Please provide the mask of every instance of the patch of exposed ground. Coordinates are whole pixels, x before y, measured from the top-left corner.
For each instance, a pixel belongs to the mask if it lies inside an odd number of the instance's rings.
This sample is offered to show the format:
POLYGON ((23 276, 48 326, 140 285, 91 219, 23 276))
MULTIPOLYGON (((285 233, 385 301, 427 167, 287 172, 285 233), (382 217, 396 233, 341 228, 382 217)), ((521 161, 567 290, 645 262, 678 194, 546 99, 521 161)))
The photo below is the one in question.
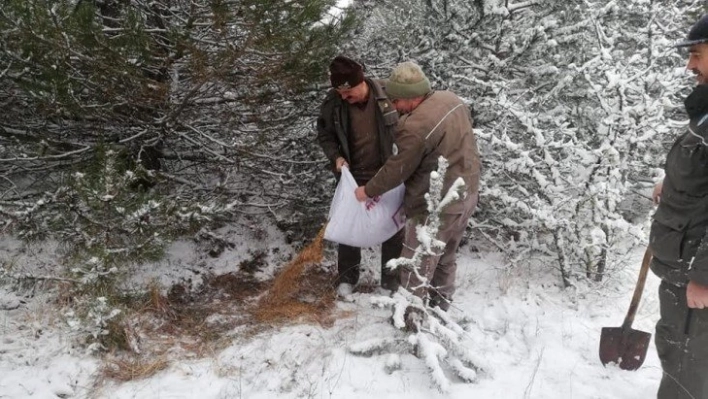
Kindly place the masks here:
POLYGON ((305 248, 271 281, 259 281, 253 274, 266 268, 265 257, 256 255, 240 264, 237 272, 218 275, 206 276, 202 285, 194 290, 187 284, 175 284, 165 292, 158 287, 153 287, 149 293, 135 301, 131 307, 135 310, 124 317, 119 328, 127 344, 127 350, 116 351, 106 356, 99 384, 105 379, 124 381, 147 377, 169 366, 169 359, 180 358, 196 358, 208 356, 232 344, 235 339, 243 339, 278 325, 292 323, 317 323, 330 327, 339 315, 333 314, 336 296, 333 287, 334 276, 331 271, 321 266, 322 256, 322 232, 314 242, 305 248))

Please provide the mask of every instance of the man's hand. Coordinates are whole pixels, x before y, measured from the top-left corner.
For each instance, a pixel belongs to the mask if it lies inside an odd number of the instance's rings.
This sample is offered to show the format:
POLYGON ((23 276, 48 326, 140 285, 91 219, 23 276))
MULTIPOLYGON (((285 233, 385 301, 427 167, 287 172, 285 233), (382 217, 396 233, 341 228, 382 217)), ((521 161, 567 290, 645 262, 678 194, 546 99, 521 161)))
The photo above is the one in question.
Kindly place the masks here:
POLYGON ((701 309, 708 308, 708 286, 703 285, 690 281, 688 284, 686 292, 687 298, 687 304, 689 308, 701 309))
POLYGON ((360 186, 356 188, 355 193, 356 197, 359 202, 363 202, 367 200, 369 198, 365 191, 365 186, 360 186))
POLYGON ((342 157, 338 157, 335 162, 336 170, 337 172, 341 172, 341 170, 343 166, 347 166, 348 168, 348 164, 346 160, 342 157))
POLYGON ((663 185, 663 179, 662 181, 656 184, 653 190, 652 197, 652 199, 655 205, 658 205, 660 201, 663 185))

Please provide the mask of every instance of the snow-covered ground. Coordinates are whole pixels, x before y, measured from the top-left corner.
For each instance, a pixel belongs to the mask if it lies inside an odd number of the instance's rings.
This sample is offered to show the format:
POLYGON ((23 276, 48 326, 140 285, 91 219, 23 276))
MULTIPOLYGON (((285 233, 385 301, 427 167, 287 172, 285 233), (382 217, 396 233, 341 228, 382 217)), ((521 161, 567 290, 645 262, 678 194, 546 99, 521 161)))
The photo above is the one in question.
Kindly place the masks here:
MULTIPOLYGON (((601 287, 590 285, 561 290, 558 277, 550 268, 507 270, 499 253, 473 253, 467 245, 459 253, 458 292, 450 314, 464 329, 460 339, 477 361, 479 370, 476 383, 464 383, 445 367, 444 372, 451 382, 447 393, 439 392, 424 361, 414 355, 406 343, 409 334, 392 326, 390 309, 371 305, 377 294, 354 293, 352 302, 338 301, 334 325, 296 324, 267 329, 245 337, 235 333, 231 346, 199 359, 173 359, 169 367, 152 377, 123 383, 107 382, 97 388, 92 384, 102 363, 74 345, 49 297, 39 289, 16 293, 0 286, 0 398, 357 398, 406 399, 449 398, 629 399, 654 397, 661 373, 653 343, 642 369, 632 372, 602 366, 597 356, 601 327, 620 327, 628 305, 643 253, 636 252, 626 262, 626 266, 611 273, 601 287), (353 355, 351 348, 388 337, 395 343, 383 351, 367 356, 353 355)), ((164 284, 195 276, 195 269, 209 269, 217 273, 231 270, 258 249, 268 251, 268 269, 262 275, 275 274, 289 252, 274 229, 268 229, 269 241, 234 231, 230 235, 239 237, 238 246, 215 259, 205 256, 190 242, 173 244, 167 258, 159 264, 137 269, 134 282, 158 279, 164 284)), ((30 269, 52 264, 53 249, 43 245, 24 252, 15 240, 0 240, 0 260, 30 269)), ((633 328, 653 332, 658 313, 657 279, 651 275, 633 328)), ((365 260, 373 270, 377 261, 375 251, 366 251, 365 260)), ((327 265, 333 264, 329 253, 327 265)))

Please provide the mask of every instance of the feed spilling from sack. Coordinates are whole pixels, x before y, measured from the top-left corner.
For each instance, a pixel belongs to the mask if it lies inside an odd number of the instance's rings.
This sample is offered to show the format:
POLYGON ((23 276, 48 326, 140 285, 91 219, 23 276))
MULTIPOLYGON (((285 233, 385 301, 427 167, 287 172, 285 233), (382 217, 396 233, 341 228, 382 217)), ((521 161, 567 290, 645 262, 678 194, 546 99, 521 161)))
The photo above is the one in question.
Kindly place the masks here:
POLYGON ((302 250, 275 278, 272 286, 268 291, 259 301, 254 312, 255 317, 261 322, 286 321, 293 321, 304 318, 322 323, 327 323, 336 298, 331 282, 331 274, 318 268, 323 258, 323 239, 325 227, 323 227, 313 242, 302 250))

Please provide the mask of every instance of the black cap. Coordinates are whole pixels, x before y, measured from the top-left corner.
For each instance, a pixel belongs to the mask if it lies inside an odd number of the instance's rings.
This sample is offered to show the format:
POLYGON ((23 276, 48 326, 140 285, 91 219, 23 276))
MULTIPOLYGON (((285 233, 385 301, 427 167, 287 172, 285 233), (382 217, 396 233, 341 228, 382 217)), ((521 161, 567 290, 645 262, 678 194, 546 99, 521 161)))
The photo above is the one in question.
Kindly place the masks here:
POLYGON ((675 47, 684 47, 691 46, 696 44, 708 42, 708 15, 704 15, 694 24, 689 33, 687 39, 683 41, 676 44, 675 47))
POLYGON ((331 62, 329 69, 330 73, 330 82, 335 89, 348 89, 357 85, 364 81, 363 69, 362 65, 350 58, 340 55, 331 62))

